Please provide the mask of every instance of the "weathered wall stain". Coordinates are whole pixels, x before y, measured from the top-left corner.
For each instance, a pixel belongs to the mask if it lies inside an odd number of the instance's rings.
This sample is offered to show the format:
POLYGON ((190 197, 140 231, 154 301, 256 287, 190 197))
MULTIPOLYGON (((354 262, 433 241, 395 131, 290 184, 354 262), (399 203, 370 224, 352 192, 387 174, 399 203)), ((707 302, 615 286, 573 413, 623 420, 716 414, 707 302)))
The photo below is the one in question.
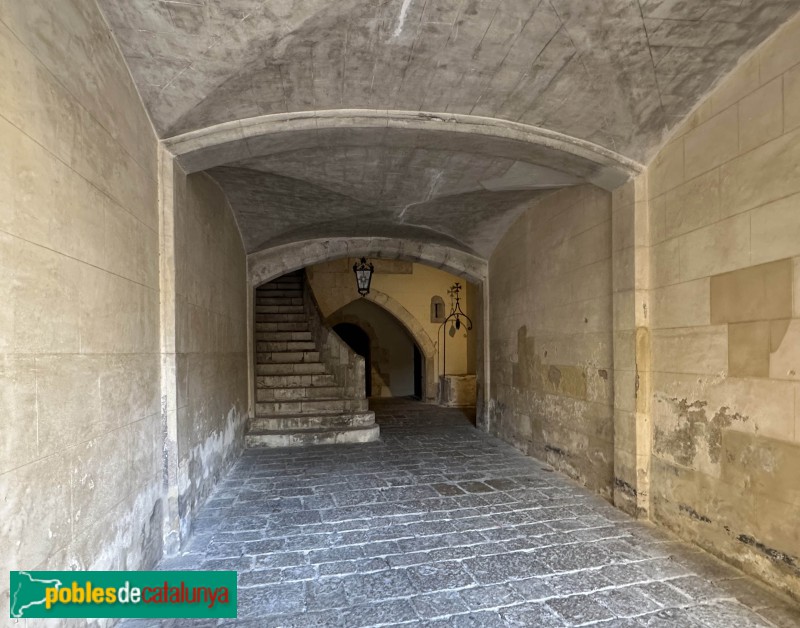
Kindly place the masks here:
POLYGON ((679 511, 686 514, 691 518, 701 522, 708 523, 712 523, 711 519, 705 515, 700 514, 693 508, 685 504, 679 504, 679 511))
POLYGON ((614 377, 613 373, 611 203, 610 195, 594 187, 582 186, 563 189, 532 204, 508 231, 492 256, 489 263, 491 347, 491 395, 503 408, 502 416, 496 412, 492 432, 526 453, 543 461, 609 499, 614 487, 614 377))
POLYGON ((636 497, 639 493, 636 488, 629 483, 618 477, 614 479, 614 484, 615 488, 621 491, 631 497, 636 497))
POLYGON ((225 195, 212 178, 204 174, 186 176, 180 173, 175 184, 185 190, 175 208, 176 222, 183 227, 177 232, 175 290, 177 311, 186 312, 186 324, 178 325, 176 331, 176 370, 178 411, 176 419, 177 505, 181 545, 189 539, 194 518, 220 478, 226 473, 243 448, 248 394, 246 260, 241 238, 225 195))
POLYGON ((179 463, 179 510, 182 542, 190 538, 194 517, 222 477, 226 474, 243 450, 246 417, 237 407, 231 407, 225 418, 220 421, 222 427, 208 435, 206 439, 195 446, 182 457, 179 463))
POLYGON ((772 561, 783 563, 795 569, 800 573, 796 558, 785 553, 765 545, 751 536, 745 534, 741 534, 736 537, 739 542, 752 547, 768 557, 772 561))
POLYGON ((562 457, 568 457, 568 453, 560 448, 549 445, 544 445, 544 450, 555 454, 562 457))
POLYGON ((654 442, 656 453, 672 456, 676 461, 685 466, 692 466, 698 453, 698 449, 704 442, 710 461, 719 464, 721 448, 722 431, 737 422, 747 422, 749 417, 732 411, 726 406, 720 407, 709 419, 707 411, 708 402, 700 400, 692 401, 671 397, 657 396, 657 402, 668 404, 681 422, 680 426, 670 431, 660 426, 655 426, 654 442))

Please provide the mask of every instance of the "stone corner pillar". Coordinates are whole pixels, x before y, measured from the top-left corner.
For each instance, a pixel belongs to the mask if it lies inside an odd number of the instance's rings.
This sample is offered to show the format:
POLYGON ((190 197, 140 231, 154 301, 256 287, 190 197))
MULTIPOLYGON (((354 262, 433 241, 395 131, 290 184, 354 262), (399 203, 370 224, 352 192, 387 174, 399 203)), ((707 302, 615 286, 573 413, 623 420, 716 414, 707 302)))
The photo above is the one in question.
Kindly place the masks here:
POLYGON ((652 418, 650 412, 650 396, 651 362, 649 308, 650 266, 650 236, 647 174, 643 173, 612 192, 613 331, 614 379, 614 503, 620 509, 639 518, 650 518, 650 468, 652 441, 652 418))
POLYGON ((175 211, 184 190, 185 176, 171 153, 159 144, 158 160, 159 170, 159 278, 160 302, 160 406, 163 447, 163 493, 165 501, 163 528, 164 555, 174 554, 180 549, 181 537, 179 506, 179 475, 177 432, 178 397, 177 392, 177 314, 175 240, 175 211))

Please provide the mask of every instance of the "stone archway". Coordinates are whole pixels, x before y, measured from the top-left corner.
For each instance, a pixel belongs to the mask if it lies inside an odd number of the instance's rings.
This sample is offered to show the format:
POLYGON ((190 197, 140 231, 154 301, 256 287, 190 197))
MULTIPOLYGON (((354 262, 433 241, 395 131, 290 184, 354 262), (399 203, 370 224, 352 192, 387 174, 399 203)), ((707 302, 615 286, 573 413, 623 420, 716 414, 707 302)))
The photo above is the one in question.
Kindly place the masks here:
POLYGON ((376 290, 372 291, 363 297, 355 297, 326 319, 326 323, 330 326, 342 322, 353 322, 342 318, 341 310, 349 304, 361 298, 370 301, 393 316, 408 333, 418 348, 423 357, 424 397, 425 402, 432 402, 436 399, 438 374, 436 364, 436 345, 415 316, 400 303, 389 295, 376 290))
POLYGON ((194 172, 226 164, 244 155, 252 157, 323 144, 338 139, 344 129, 350 140, 359 144, 386 141, 385 135, 399 136, 395 141, 409 141, 403 136, 422 136, 427 142, 445 143, 502 156, 523 157, 543 165, 557 164, 563 170, 610 191, 644 170, 643 165, 614 151, 589 141, 537 126, 495 118, 456 113, 400 110, 340 109, 269 114, 221 123, 168 138, 163 145, 177 158, 185 172, 194 172))
MULTIPOLYGON (((470 253, 443 245, 380 237, 355 237, 351 238, 327 238, 302 241, 264 249, 248 256, 248 311, 253 313, 255 288, 281 275, 321 263, 343 258, 364 256, 377 259, 394 259, 416 262, 444 270, 469 281, 477 286, 480 298, 476 308, 481 312, 478 348, 477 377, 483 388, 489 390, 491 373, 489 368, 488 261, 470 253)), ((399 316, 390 310, 400 321, 408 320, 408 330, 421 352, 425 374, 425 399, 432 401, 436 398, 438 372, 435 357, 435 343, 409 312, 400 306, 405 313, 397 309, 399 316)), ((248 316, 248 361, 252 371, 255 357, 253 350, 254 345, 253 316, 248 316)), ((249 411, 252 417, 255 394, 251 371, 249 395, 249 411)), ((479 404, 479 416, 488 416, 487 395, 479 404)), ((385 303, 374 301, 384 308, 390 301, 387 296, 385 303)), ((372 291, 372 300, 379 293, 372 291)))
POLYGON ((442 269, 476 283, 484 282, 488 273, 488 261, 477 256, 458 249, 438 244, 422 243, 383 237, 356 237, 352 238, 333 238, 306 240, 262 250, 248 255, 248 278, 251 286, 256 287, 284 274, 320 263, 347 257, 358 257, 363 256, 380 259, 396 259, 417 262, 442 269))

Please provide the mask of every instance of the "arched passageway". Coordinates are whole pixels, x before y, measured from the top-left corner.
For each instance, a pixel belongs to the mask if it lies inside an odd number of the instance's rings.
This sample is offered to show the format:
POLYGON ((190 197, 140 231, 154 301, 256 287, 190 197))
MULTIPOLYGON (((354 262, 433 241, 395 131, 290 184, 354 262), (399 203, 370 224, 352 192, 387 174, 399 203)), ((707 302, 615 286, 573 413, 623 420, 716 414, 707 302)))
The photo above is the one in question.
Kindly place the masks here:
MULTIPOLYGON (((0 320, 0 489, 3 504, 2 569, 150 569, 188 543, 197 525, 199 566, 240 569, 253 596, 241 598, 240 617, 256 619, 308 610, 310 617, 282 617, 280 623, 364 624, 428 622, 431 612, 491 623, 763 623, 730 600, 752 594, 694 588, 684 604, 678 574, 667 582, 642 566, 658 551, 635 535, 605 546, 600 535, 623 515, 597 508, 591 497, 488 442, 447 432, 415 442, 396 433, 339 458, 296 467, 297 454, 279 456, 307 485, 276 472, 267 508, 263 476, 226 476, 241 455, 253 410, 254 332, 262 334, 263 354, 292 353, 298 370, 288 375, 263 361, 264 378, 286 378, 293 395, 307 383, 366 423, 370 418, 352 384, 360 363, 315 328, 252 328, 255 286, 312 263, 358 255, 424 262, 480 284, 479 360, 487 430, 595 490, 627 513, 652 519, 800 600, 797 479, 800 352, 800 6, 796 0, 472 2, 341 0, 266 3, 251 1, 10 0, 0 14, 1 127, 8 158, 0 161, 0 278, 5 289, 0 320), (657 577, 617 587, 597 577, 610 555, 614 574, 657 577), (326 372, 308 336, 323 345, 333 372, 326 372), (242 479, 251 485, 219 500, 218 496, 242 479), (474 461, 492 472, 475 479, 474 461), (645 617, 627 621, 626 604, 645 617), (397 459, 416 455, 412 472, 397 459), (433 553, 436 563, 411 564, 433 553)), ((297 399, 262 399, 292 415, 297 399)), ((0 583, 0 616, 10 600, 7 580, 0 583)), ((768 610, 772 624, 800 624, 768 610)), ((271 459, 261 451, 253 466, 270 468, 271 459)))
POLYGON ((365 357, 366 367, 367 397, 423 397, 428 388, 425 382, 425 365, 418 344, 402 323, 387 310, 368 300, 355 300, 332 314, 325 320, 356 353, 365 357), (366 346, 366 355, 360 350, 366 346))

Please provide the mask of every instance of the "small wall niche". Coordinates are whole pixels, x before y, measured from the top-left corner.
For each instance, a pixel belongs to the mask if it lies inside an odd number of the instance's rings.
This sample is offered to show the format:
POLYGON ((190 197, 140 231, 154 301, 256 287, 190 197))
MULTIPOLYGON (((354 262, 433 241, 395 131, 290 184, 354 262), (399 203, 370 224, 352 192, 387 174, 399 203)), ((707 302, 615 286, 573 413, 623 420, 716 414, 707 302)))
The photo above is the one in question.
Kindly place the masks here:
POLYGON ((443 298, 439 296, 434 296, 431 298, 430 311, 430 319, 432 323, 442 323, 445 319, 446 315, 445 310, 445 304, 443 298))

